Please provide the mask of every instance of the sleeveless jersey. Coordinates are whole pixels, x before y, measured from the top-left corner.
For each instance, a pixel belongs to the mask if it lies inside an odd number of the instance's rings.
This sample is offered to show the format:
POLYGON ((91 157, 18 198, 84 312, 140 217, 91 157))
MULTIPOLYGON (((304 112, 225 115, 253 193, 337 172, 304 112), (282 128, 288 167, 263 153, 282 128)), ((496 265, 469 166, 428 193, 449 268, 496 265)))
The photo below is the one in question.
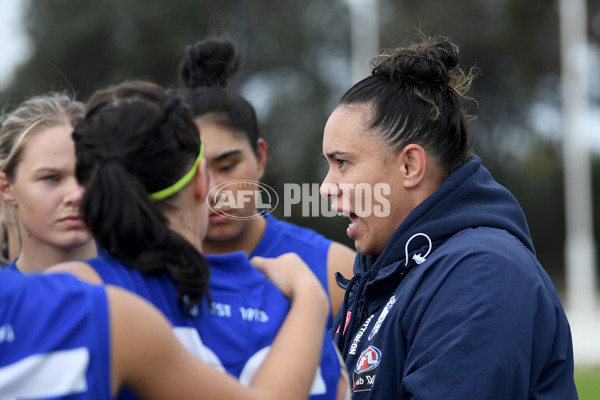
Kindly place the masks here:
MULTIPOLYGON (((249 263, 245 253, 240 251, 235 253, 206 256, 211 266, 210 288, 212 303, 208 313, 199 318, 199 331, 204 343, 214 351, 226 370, 236 377, 244 384, 248 384, 269 350, 270 346, 286 316, 290 306, 289 300, 282 295, 278 288, 253 266, 249 263)), ((320 364, 311 391, 311 399, 334 399, 337 393, 337 385, 340 375, 340 365, 336 350, 329 335, 325 330, 320 364)))
MULTIPOLYGON (((147 275, 126 267, 105 251, 97 258, 87 261, 98 273, 104 282, 119 286, 134 292, 148 300, 161 310, 174 326, 175 333, 187 349, 213 366, 234 376, 243 384, 248 385, 268 352, 275 337, 289 310, 290 302, 284 297, 276 286, 250 264, 245 254, 241 251, 229 254, 205 256, 211 265, 211 276, 209 284, 211 303, 203 302, 196 318, 186 318, 177 307, 177 289, 167 275, 147 275)), ((328 332, 324 329, 323 346, 320 364, 311 391, 311 399, 332 399, 336 397, 341 368, 335 348, 328 332)), ((130 394, 121 393, 119 399, 129 398, 130 394)))
POLYGON ((110 399, 110 354, 107 294, 102 286, 85 284, 70 275, 62 274, 43 276, 37 274, 25 275, 7 269, 0 271, 0 399, 65 399, 74 400, 97 399, 110 399))
POLYGON ((16 267, 16 262, 18 258, 17 256, 9 265, 8 265, 4 267, 5 269, 20 273, 22 272, 16 267))
MULTIPOLYGON (((328 282, 328 272, 327 268, 328 252, 332 241, 313 230, 283 221, 279 220, 270 214, 266 214, 266 228, 261 240, 249 256, 249 258, 256 256, 271 258, 290 252, 296 253, 309 267, 318 278, 329 297, 328 282)), ((333 318, 330 314, 327 325, 330 328, 333 322, 333 318)))
MULTIPOLYGON (((143 274, 136 270, 127 267, 104 250, 97 258, 85 260, 98 274, 104 283, 124 288, 142 297, 151 303, 163 313, 173 326, 174 332, 181 342, 188 350, 204 359, 210 358, 203 354, 203 347, 197 331, 189 319, 180 310, 177 304, 177 289, 166 273, 155 275, 143 274)), ((128 388, 123 387, 116 398, 121 400, 138 399, 128 388)))

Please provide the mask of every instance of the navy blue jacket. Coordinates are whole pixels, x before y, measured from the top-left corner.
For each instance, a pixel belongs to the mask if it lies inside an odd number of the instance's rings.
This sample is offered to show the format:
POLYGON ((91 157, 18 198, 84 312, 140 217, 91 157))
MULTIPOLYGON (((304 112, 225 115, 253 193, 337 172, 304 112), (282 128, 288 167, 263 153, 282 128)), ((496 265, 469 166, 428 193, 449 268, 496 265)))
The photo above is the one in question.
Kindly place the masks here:
POLYGON ((503 187, 495 182, 478 157, 473 156, 472 160, 453 173, 437 191, 415 208, 396 230, 381 255, 357 255, 354 267, 355 276, 349 281, 339 277, 342 285, 347 287, 346 299, 333 325, 332 333, 346 361, 353 390, 353 399, 462 399, 555 399, 565 400, 577 398, 573 377, 573 358, 570 328, 563 309, 550 279, 536 258, 525 217, 515 198, 503 187))

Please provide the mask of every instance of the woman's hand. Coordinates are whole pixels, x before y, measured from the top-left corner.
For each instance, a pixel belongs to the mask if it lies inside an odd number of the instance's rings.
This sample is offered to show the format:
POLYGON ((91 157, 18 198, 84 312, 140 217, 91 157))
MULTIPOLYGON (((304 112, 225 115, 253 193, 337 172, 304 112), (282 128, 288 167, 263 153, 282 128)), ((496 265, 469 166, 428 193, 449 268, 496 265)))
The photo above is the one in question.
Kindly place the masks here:
POLYGON ((306 291, 311 292, 314 297, 323 297, 329 308, 326 294, 317 278, 302 259, 296 253, 287 253, 275 258, 266 258, 255 256, 250 261, 257 269, 265 274, 280 290, 285 296, 293 300, 296 295, 301 291, 306 291))

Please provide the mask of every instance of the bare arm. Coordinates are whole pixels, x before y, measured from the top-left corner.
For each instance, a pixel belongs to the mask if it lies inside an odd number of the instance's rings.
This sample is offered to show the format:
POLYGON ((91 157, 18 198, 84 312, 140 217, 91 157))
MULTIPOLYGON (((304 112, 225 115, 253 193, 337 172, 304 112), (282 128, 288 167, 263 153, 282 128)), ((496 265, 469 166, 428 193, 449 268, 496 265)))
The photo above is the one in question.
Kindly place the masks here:
POLYGON ((217 371, 186 351, 175 337, 168 322, 153 306, 136 296, 117 288, 107 287, 111 319, 113 394, 124 384, 144 399, 170 399, 175 398, 198 399, 307 399, 321 351, 322 337, 328 312, 327 298, 318 281, 303 262, 291 256, 284 256, 273 260, 258 259, 253 261, 257 267, 268 275, 292 301, 291 309, 274 342, 268 356, 255 376, 249 388, 244 387, 236 380, 227 374, 217 371))
POLYGON ((233 378, 212 368, 185 350, 173 333, 170 325, 164 316, 153 306, 135 295, 117 287, 106 286, 110 312, 112 394, 116 395, 122 386, 127 386, 142 399, 164 399, 175 398, 198 399, 202 398, 209 399, 234 398, 240 394, 234 390, 238 384, 233 378))
POLYGON ((320 358, 326 319, 329 313, 329 307, 326 295, 319 281, 297 254, 293 253, 288 253, 273 259, 267 259, 255 257, 251 260, 252 264, 266 275, 271 281, 277 285, 284 295, 292 299, 292 306, 273 344, 267 360, 256 374, 253 383, 264 385, 271 384, 276 394, 292 393, 300 398, 305 399, 309 397, 310 389, 320 358), (305 364, 303 368, 298 368, 298 362, 305 364), (283 376, 292 378, 287 383, 283 376), (294 277, 290 279, 290 271, 295 273, 294 277), (270 364, 265 365, 268 359, 270 364), (299 328, 305 332, 300 333, 299 328), (310 329, 305 329, 310 325, 310 329))
POLYGON ((335 278, 335 273, 340 272, 345 278, 350 279, 353 275, 353 268, 356 252, 348 247, 336 242, 332 242, 329 248, 327 265, 328 273, 328 287, 333 317, 335 317, 339 310, 343 302, 345 291, 337 285, 335 278))

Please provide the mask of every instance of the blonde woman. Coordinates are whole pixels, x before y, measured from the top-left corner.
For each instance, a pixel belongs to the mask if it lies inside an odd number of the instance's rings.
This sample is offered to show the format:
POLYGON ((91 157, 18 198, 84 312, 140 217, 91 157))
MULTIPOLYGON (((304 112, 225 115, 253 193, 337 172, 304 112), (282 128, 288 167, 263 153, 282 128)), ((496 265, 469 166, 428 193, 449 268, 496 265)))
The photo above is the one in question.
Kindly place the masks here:
POLYGON ((6 207, 14 214, 18 228, 21 247, 19 255, 8 267, 26 273, 41 271, 56 263, 93 257, 97 255, 97 248, 80 216, 79 205, 83 191, 74 176, 75 162, 74 144, 71 135, 77 119, 83 115, 83 105, 66 94, 54 93, 46 95, 33 97, 5 117, 0 132, 0 196, 6 207))

